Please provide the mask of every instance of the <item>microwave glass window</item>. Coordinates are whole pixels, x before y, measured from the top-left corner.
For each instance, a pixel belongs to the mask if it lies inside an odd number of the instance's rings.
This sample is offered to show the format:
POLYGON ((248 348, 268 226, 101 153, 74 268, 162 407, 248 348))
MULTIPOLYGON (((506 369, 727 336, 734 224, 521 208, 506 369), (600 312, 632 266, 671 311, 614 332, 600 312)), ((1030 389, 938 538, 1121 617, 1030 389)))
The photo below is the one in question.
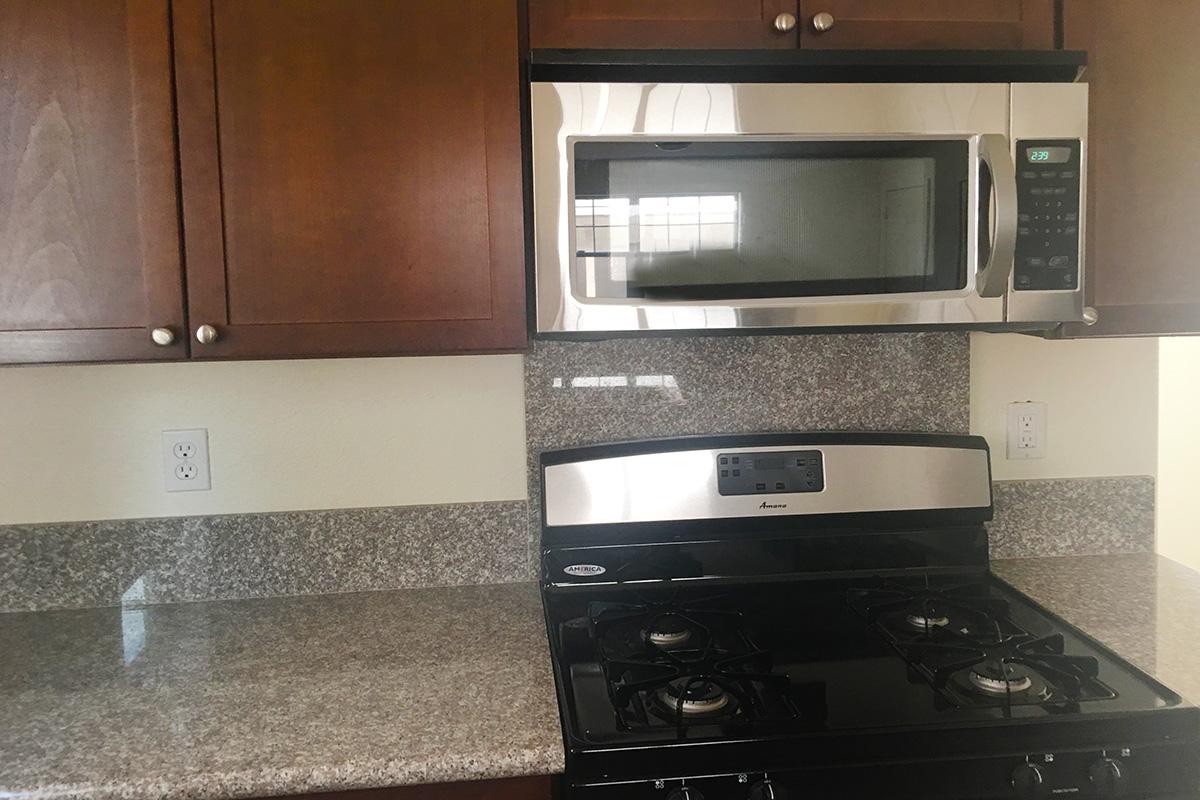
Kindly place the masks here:
POLYGON ((644 140, 607 142, 582 140, 574 142, 574 291, 590 299, 700 300, 889 293, 961 289, 965 284, 967 145, 964 141, 831 142, 768 142, 758 141, 648 142, 644 140))

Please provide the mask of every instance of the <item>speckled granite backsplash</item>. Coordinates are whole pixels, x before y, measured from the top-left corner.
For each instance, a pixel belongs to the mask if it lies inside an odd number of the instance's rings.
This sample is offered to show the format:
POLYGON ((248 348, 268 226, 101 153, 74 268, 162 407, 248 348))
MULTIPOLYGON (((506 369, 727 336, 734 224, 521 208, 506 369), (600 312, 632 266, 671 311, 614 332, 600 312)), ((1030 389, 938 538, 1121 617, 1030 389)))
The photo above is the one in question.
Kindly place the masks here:
POLYGON ((1130 477, 1001 481, 994 484, 994 521, 988 525, 992 558, 1071 555, 1103 555, 1153 552, 1155 543, 1155 481, 1147 475, 1130 477))
POLYGON ((131 605, 404 588, 516 582, 532 579, 527 551, 526 503, 502 502, 172 518, 0 527, 0 612, 44 609, 131 605))

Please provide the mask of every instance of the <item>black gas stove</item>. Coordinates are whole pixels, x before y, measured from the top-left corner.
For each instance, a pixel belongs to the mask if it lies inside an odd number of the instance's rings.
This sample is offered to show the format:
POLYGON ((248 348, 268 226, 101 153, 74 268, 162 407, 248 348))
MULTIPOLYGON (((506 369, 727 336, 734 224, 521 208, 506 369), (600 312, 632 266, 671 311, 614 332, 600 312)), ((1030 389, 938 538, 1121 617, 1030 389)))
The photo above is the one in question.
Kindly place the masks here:
POLYGON ((629 443, 545 453, 542 458, 544 598, 568 748, 565 797, 682 800, 850 798, 981 800, 996 798, 1200 798, 1200 711, 989 573, 985 522, 992 513, 987 445, 978 437, 841 433, 753 435, 629 443))

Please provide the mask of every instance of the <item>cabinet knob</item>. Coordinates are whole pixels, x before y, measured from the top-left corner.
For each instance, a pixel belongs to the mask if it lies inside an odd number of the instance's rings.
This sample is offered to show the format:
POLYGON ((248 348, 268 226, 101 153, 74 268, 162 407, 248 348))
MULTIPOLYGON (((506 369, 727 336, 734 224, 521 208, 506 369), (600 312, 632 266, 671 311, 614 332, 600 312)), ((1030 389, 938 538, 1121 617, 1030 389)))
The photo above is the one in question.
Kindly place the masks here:
POLYGON ((195 336, 198 342, 202 344, 210 344, 214 342, 218 339, 218 331, 214 326, 207 324, 203 324, 196 329, 195 336))
POLYGON ((790 13, 784 12, 776 16, 774 20, 773 25, 776 31, 783 33, 789 32, 795 29, 797 22, 796 16, 790 13))
POLYGON ((1096 324, 1099 320, 1099 315, 1096 309, 1092 307, 1085 307, 1083 311, 1083 321, 1085 325, 1092 326, 1096 324))
POLYGON ((833 15, 827 12, 820 12, 812 17, 812 25, 815 31, 822 33, 831 30, 834 26, 836 21, 833 15))
POLYGON ((168 327, 156 327, 151 332, 151 338, 154 343, 159 346, 168 346, 173 345, 176 339, 174 331, 168 327))

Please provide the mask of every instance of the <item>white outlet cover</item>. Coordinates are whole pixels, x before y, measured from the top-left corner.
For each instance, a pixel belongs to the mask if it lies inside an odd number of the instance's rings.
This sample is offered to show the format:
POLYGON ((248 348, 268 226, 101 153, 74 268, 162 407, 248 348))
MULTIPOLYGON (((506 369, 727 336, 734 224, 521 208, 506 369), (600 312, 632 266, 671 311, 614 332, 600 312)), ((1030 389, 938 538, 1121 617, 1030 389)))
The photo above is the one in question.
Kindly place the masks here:
POLYGON ((162 431, 163 473, 165 490, 169 492, 206 491, 211 489, 211 481, 207 429, 189 429, 162 431))
POLYGON ((1016 402, 1008 404, 1007 430, 1007 459, 1012 460, 1025 460, 1045 458, 1047 447, 1047 408, 1045 403, 1037 402, 1016 402))

